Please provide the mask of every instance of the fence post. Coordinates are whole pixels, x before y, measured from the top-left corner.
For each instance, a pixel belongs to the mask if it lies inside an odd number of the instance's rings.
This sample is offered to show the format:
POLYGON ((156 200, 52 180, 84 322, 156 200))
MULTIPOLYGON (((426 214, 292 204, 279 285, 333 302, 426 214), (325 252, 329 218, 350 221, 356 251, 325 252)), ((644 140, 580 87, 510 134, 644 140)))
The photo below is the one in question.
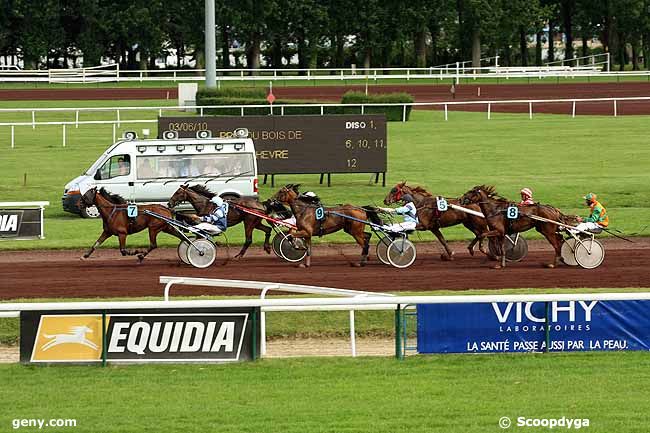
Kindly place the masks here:
POLYGON ((490 120, 491 118, 491 103, 488 103, 487 112, 487 119, 490 120))
POLYGON ((116 141, 116 125, 114 122, 112 125, 112 131, 113 141, 111 142, 115 143, 116 141))
POLYGON ((361 115, 364 115, 365 108, 363 104, 361 104, 361 115))
POLYGON ((350 338, 352 357, 356 357, 356 346, 355 325, 355 313, 354 309, 349 311, 350 331, 350 338))
POLYGON ((284 105, 281 105, 280 110, 281 108, 281 116, 284 116, 284 105))
POLYGON ((119 108, 117 111, 116 109, 117 121, 117 126, 120 127, 120 113, 119 108))
POLYGON ((200 116, 204 116, 204 109, 202 105, 200 108, 200 116))
POLYGON ((402 340, 402 323, 401 316, 402 314, 401 305, 397 304, 395 312, 395 357, 400 360, 403 359, 402 343, 401 338, 402 340))
POLYGON ((35 129, 35 111, 32 111, 32 127, 34 131, 35 129))
POLYGON ((15 146, 15 127, 13 124, 11 127, 11 148, 13 149, 15 146))
POLYGON ((448 108, 447 104, 444 104, 444 111, 445 121, 449 120, 448 119, 448 108))
POLYGON ((617 101, 615 98, 614 103, 614 117, 617 117, 617 101))
POLYGON ((575 118, 576 106, 576 102, 574 99, 572 106, 572 118, 575 118))
POLYGON ((75 128, 78 129, 79 125, 79 112, 80 111, 76 110, 75 115, 75 128))
POLYGON ((241 117, 245 116, 244 115, 244 108, 245 107, 241 106, 241 117))
POLYGON ((529 102, 529 119, 532 119, 533 115, 532 108, 532 102, 529 102))
POLYGON ((402 122, 406 122, 407 106, 405 105, 403 105, 403 111, 402 122))
POLYGON ((62 143, 63 147, 66 147, 66 124, 63 124, 62 127, 62 143))
POLYGON ((323 116, 324 114, 324 107, 322 104, 320 107, 320 115, 323 116))

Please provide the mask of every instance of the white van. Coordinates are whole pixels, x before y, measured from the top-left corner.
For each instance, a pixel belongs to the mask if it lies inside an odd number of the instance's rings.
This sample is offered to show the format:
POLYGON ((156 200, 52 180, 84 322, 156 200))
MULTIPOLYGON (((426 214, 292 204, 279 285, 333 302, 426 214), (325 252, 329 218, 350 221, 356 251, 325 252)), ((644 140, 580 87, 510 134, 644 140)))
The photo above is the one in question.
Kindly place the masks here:
MULTIPOLYGON (((225 197, 258 196, 257 166, 253 141, 247 137, 247 130, 236 130, 236 135, 242 138, 212 138, 178 139, 176 134, 166 131, 163 135, 170 139, 139 139, 131 132, 125 134, 126 138, 115 143, 105 151, 85 173, 69 182, 65 187, 62 201, 64 211, 78 214, 86 218, 95 218, 99 216, 97 209, 93 207, 83 209, 78 205, 82 193, 93 187, 104 188, 113 193, 119 194, 128 201, 139 203, 166 203, 181 184, 188 183, 202 183, 213 192, 225 197)), ((196 136, 209 136, 206 130, 196 136)))

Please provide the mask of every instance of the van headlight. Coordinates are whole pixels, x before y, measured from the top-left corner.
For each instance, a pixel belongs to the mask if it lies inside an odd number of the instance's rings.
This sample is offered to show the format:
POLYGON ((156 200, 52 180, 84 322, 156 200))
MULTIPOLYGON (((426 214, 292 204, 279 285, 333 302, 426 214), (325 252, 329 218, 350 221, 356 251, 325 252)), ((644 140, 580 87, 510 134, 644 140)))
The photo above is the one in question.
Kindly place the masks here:
POLYGON ((64 189, 64 194, 73 193, 80 193, 80 186, 78 183, 74 183, 76 184, 72 184, 69 188, 64 189))

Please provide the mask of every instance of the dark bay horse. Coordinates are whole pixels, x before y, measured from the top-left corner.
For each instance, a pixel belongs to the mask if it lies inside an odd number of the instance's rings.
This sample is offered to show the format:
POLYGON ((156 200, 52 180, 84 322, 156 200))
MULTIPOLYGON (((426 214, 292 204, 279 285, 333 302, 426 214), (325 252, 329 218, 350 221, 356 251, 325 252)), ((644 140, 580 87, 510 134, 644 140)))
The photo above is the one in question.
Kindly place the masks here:
POLYGON ((120 195, 110 193, 103 188, 98 191, 96 188, 91 188, 82 195, 80 205, 85 206, 96 206, 99 211, 103 221, 103 232, 94 244, 81 258, 86 259, 108 238, 112 236, 117 236, 119 240, 120 251, 122 255, 137 255, 140 263, 147 254, 157 247, 156 237, 161 231, 181 239, 177 232, 165 222, 159 219, 143 213, 145 209, 172 219, 172 213, 167 207, 160 205, 137 205, 138 215, 134 218, 128 218, 127 213, 128 203, 120 195), (126 249, 126 239, 127 235, 139 232, 145 229, 149 229, 149 247, 147 251, 135 250, 131 251, 126 249))
MULTIPOLYGON (((234 206, 230 205, 228 209, 227 224, 229 228, 243 221, 245 232, 245 242, 241 250, 234 258, 239 259, 243 257, 252 242, 252 234, 254 228, 265 232, 264 249, 267 253, 271 253, 270 238, 272 229, 262 223, 263 219, 257 216, 250 214, 238 209, 234 206)), ((209 200, 217 194, 212 192, 203 185, 198 184, 191 186, 181 185, 168 201, 168 205, 171 209, 182 202, 188 202, 192 205, 199 216, 207 215, 214 210, 215 205, 209 200)), ((238 205, 267 213, 270 211, 269 206, 262 203, 257 199, 252 197, 246 198, 239 198, 227 200, 229 203, 238 205)))
MULTIPOLYGON (((440 230, 442 228, 462 224, 476 236, 467 247, 471 255, 474 255, 474 246, 479 241, 479 250, 485 254, 490 255, 484 249, 481 235, 489 230, 485 219, 451 208, 443 212, 438 211, 436 199, 431 193, 418 186, 413 187, 407 186, 405 181, 395 185, 384 199, 384 204, 389 205, 398 202, 404 194, 410 194, 413 198, 416 207, 419 224, 415 229, 432 232, 445 249, 446 255, 441 253, 441 260, 452 260, 454 254, 440 230)), ((448 204, 460 205, 460 199, 445 198, 448 204)), ((480 207, 476 204, 470 204, 463 207, 480 212, 480 207)))
POLYGON ((309 267, 311 263, 311 239, 314 235, 321 236, 343 230, 354 238, 362 248, 361 260, 358 266, 364 266, 368 259, 369 243, 372 234, 365 232, 366 225, 363 221, 367 221, 377 224, 383 224, 375 211, 346 204, 334 207, 324 207, 324 217, 321 221, 317 220, 316 213, 317 208, 321 207, 319 199, 314 197, 300 196, 299 185, 289 184, 282 188, 274 195, 273 199, 290 206, 296 219, 297 231, 290 233, 295 237, 304 239, 307 247, 307 253, 304 266, 309 267), (361 221, 356 221, 336 214, 332 212, 352 217, 361 221))
POLYGON ((479 205, 482 212, 486 217, 490 231, 482 235, 486 237, 496 237, 499 245, 501 263, 495 266, 495 268, 505 267, 505 250, 506 234, 523 232, 534 228, 545 237, 555 250, 553 261, 545 266, 552 268, 556 267, 558 259, 561 255, 562 235, 558 232, 559 226, 549 222, 544 222, 530 218, 529 215, 539 216, 549 220, 571 225, 575 217, 563 214, 557 209, 548 205, 539 204, 520 206, 498 195, 493 186, 480 185, 465 193, 461 198, 461 203, 466 206, 473 203, 479 205), (519 216, 515 219, 509 219, 506 215, 507 208, 511 206, 517 206, 519 216))

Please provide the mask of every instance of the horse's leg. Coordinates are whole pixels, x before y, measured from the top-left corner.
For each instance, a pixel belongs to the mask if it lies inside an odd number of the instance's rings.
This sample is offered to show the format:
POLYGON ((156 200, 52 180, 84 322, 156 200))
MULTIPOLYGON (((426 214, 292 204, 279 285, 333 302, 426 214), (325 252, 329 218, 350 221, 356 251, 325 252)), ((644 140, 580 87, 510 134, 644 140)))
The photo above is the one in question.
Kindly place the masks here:
POLYGON ((125 233, 120 233, 118 234, 119 244, 119 248, 122 255, 123 256, 129 255, 133 255, 133 253, 127 250, 126 247, 126 240, 127 234, 125 233))
POLYGON ((161 227, 149 226, 149 239, 150 243, 149 247, 147 251, 137 251, 137 256, 140 264, 143 260, 152 250, 157 249, 157 235, 162 229, 161 227))
POLYGON ((439 228, 432 228, 431 231, 442 245, 446 252, 446 256, 445 254, 441 254, 441 260, 448 261, 453 260, 453 257, 454 253, 449 247, 446 240, 440 231, 439 228))
POLYGON ((264 251, 268 254, 270 254, 272 250, 270 240, 271 235, 272 231, 272 228, 263 224, 261 219, 260 219, 255 227, 257 229, 265 232, 264 247, 263 245, 264 251))
POLYGON ((353 236, 357 242, 362 248, 361 261, 354 266, 360 267, 365 266, 368 260, 369 248, 369 244, 372 234, 365 232, 361 227, 361 234, 358 233, 353 235, 353 236))
POLYGON ((256 225, 254 220, 248 218, 244 218, 243 220, 245 231, 245 241, 240 252, 233 259, 238 260, 242 258, 251 244, 252 242, 252 232, 256 225))
POLYGON ((104 230, 97 240, 90 249, 88 249, 86 253, 80 258, 85 259, 86 259, 90 257, 93 252, 108 238, 112 235, 104 230))
POLYGON ((555 251, 553 262, 546 264, 546 267, 551 268, 555 268, 559 259, 561 255, 561 248, 563 240, 561 235, 557 234, 554 227, 550 230, 545 230, 545 227, 541 229, 537 229, 537 231, 544 235, 547 240, 553 247, 555 251))
POLYGON ((311 246, 312 246, 311 241, 311 236, 306 236, 301 238, 305 241, 307 252, 305 259, 305 262, 298 265, 300 267, 305 267, 307 268, 311 266, 311 255, 312 251, 311 246))

